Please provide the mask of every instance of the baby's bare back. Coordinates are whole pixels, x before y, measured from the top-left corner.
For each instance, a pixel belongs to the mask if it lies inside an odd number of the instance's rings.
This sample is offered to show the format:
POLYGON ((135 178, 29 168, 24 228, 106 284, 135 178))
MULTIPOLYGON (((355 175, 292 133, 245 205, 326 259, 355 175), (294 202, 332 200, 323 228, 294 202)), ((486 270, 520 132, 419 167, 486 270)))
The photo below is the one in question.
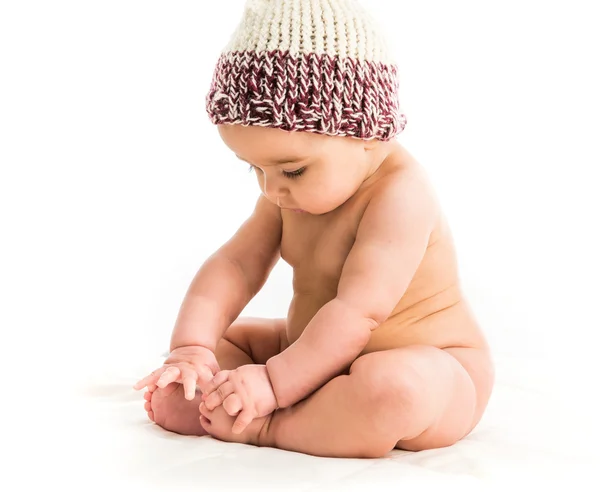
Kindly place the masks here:
MULTIPOLYGON (((335 297, 343 266, 353 245, 362 216, 369 201, 379 191, 382 180, 403 179, 407 173, 418 173, 424 177, 421 165, 404 149, 398 145, 398 149, 381 167, 377 173, 367 180, 352 198, 332 212, 319 216, 282 210, 283 224, 281 256, 294 270, 293 284, 294 296, 289 308, 287 329, 288 343, 293 343, 319 309, 335 297)), ((363 353, 416 344, 432 345, 439 348, 456 347, 487 347, 486 341, 460 289, 456 256, 451 232, 441 209, 436 224, 431 234, 425 254, 406 291, 386 321, 375 330, 363 353)), ((439 206, 432 190, 431 199, 439 206)))

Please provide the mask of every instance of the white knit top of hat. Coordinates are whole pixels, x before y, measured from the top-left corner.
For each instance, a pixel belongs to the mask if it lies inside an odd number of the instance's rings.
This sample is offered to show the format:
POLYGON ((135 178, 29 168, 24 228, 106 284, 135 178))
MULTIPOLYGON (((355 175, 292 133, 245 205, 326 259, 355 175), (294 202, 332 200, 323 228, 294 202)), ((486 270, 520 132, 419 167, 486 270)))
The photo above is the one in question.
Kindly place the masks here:
POLYGON ((381 28, 356 0, 248 0, 240 25, 225 48, 224 52, 249 51, 288 51, 293 56, 312 53, 351 58, 363 61, 387 64, 393 64, 389 48, 381 32, 381 28))

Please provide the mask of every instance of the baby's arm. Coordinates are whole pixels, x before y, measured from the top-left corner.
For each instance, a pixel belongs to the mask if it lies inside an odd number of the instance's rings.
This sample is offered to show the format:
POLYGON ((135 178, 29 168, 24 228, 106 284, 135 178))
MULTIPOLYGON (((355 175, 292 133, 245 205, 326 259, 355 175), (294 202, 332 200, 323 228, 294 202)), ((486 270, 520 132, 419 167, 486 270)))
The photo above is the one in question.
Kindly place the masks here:
POLYGON ((282 227, 280 210, 261 195, 250 218, 244 222, 234 236, 214 253, 202 266, 193 280, 183 301, 171 338, 171 350, 184 346, 199 345, 214 351, 218 342, 226 330, 235 320, 244 308, 263 286, 279 257, 282 227))
POLYGON ((266 366, 279 408, 287 407, 303 399, 338 374, 357 357, 369 341, 372 331, 388 317, 406 290, 424 254, 435 221, 437 208, 426 181, 419 177, 408 177, 398 182, 390 183, 369 203, 359 226, 355 243, 349 254, 341 274, 336 298, 324 305, 311 320, 298 340, 280 354, 268 360, 266 366))
POLYGON ((164 387, 174 381, 183 383, 187 399, 193 399, 196 383, 204 390, 205 386, 219 369, 214 354, 217 344, 228 328, 247 304, 262 287, 279 257, 281 237, 281 214, 279 208, 261 196, 251 217, 245 221, 233 237, 206 260, 195 276, 183 300, 171 338, 170 355, 163 366, 139 381, 133 388, 138 389, 155 386, 164 387))

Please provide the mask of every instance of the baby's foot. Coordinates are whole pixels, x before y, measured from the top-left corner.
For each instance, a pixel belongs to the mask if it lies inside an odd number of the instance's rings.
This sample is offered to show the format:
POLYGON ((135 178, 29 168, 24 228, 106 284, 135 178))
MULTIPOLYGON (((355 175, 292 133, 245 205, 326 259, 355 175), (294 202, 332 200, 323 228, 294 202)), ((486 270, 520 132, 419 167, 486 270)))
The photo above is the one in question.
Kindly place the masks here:
POLYGON ((232 427, 237 417, 228 416, 222 405, 210 411, 202 401, 199 408, 200 414, 199 421, 204 429, 215 438, 223 441, 250 444, 258 446, 273 446, 267 437, 267 432, 273 414, 253 420, 247 428, 240 434, 233 434, 232 427))
POLYGON ((179 434, 188 435, 206 435, 207 433, 202 426, 199 421, 200 414, 199 409, 202 394, 197 389, 195 398, 191 401, 184 399, 183 385, 174 382, 169 384, 164 388, 159 388, 154 385, 149 387, 147 392, 144 395, 145 403, 144 407, 147 412, 150 419, 165 429, 179 434))

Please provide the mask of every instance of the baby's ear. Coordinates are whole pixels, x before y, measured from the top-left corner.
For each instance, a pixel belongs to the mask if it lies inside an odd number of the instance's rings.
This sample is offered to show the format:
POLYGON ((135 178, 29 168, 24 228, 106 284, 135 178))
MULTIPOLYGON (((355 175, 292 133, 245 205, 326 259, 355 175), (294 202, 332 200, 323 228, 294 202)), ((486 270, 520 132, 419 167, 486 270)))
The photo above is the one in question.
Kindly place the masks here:
POLYGON ((380 142, 376 139, 371 139, 369 140, 363 140, 363 147, 365 151, 370 151, 374 149, 378 146, 380 142))

